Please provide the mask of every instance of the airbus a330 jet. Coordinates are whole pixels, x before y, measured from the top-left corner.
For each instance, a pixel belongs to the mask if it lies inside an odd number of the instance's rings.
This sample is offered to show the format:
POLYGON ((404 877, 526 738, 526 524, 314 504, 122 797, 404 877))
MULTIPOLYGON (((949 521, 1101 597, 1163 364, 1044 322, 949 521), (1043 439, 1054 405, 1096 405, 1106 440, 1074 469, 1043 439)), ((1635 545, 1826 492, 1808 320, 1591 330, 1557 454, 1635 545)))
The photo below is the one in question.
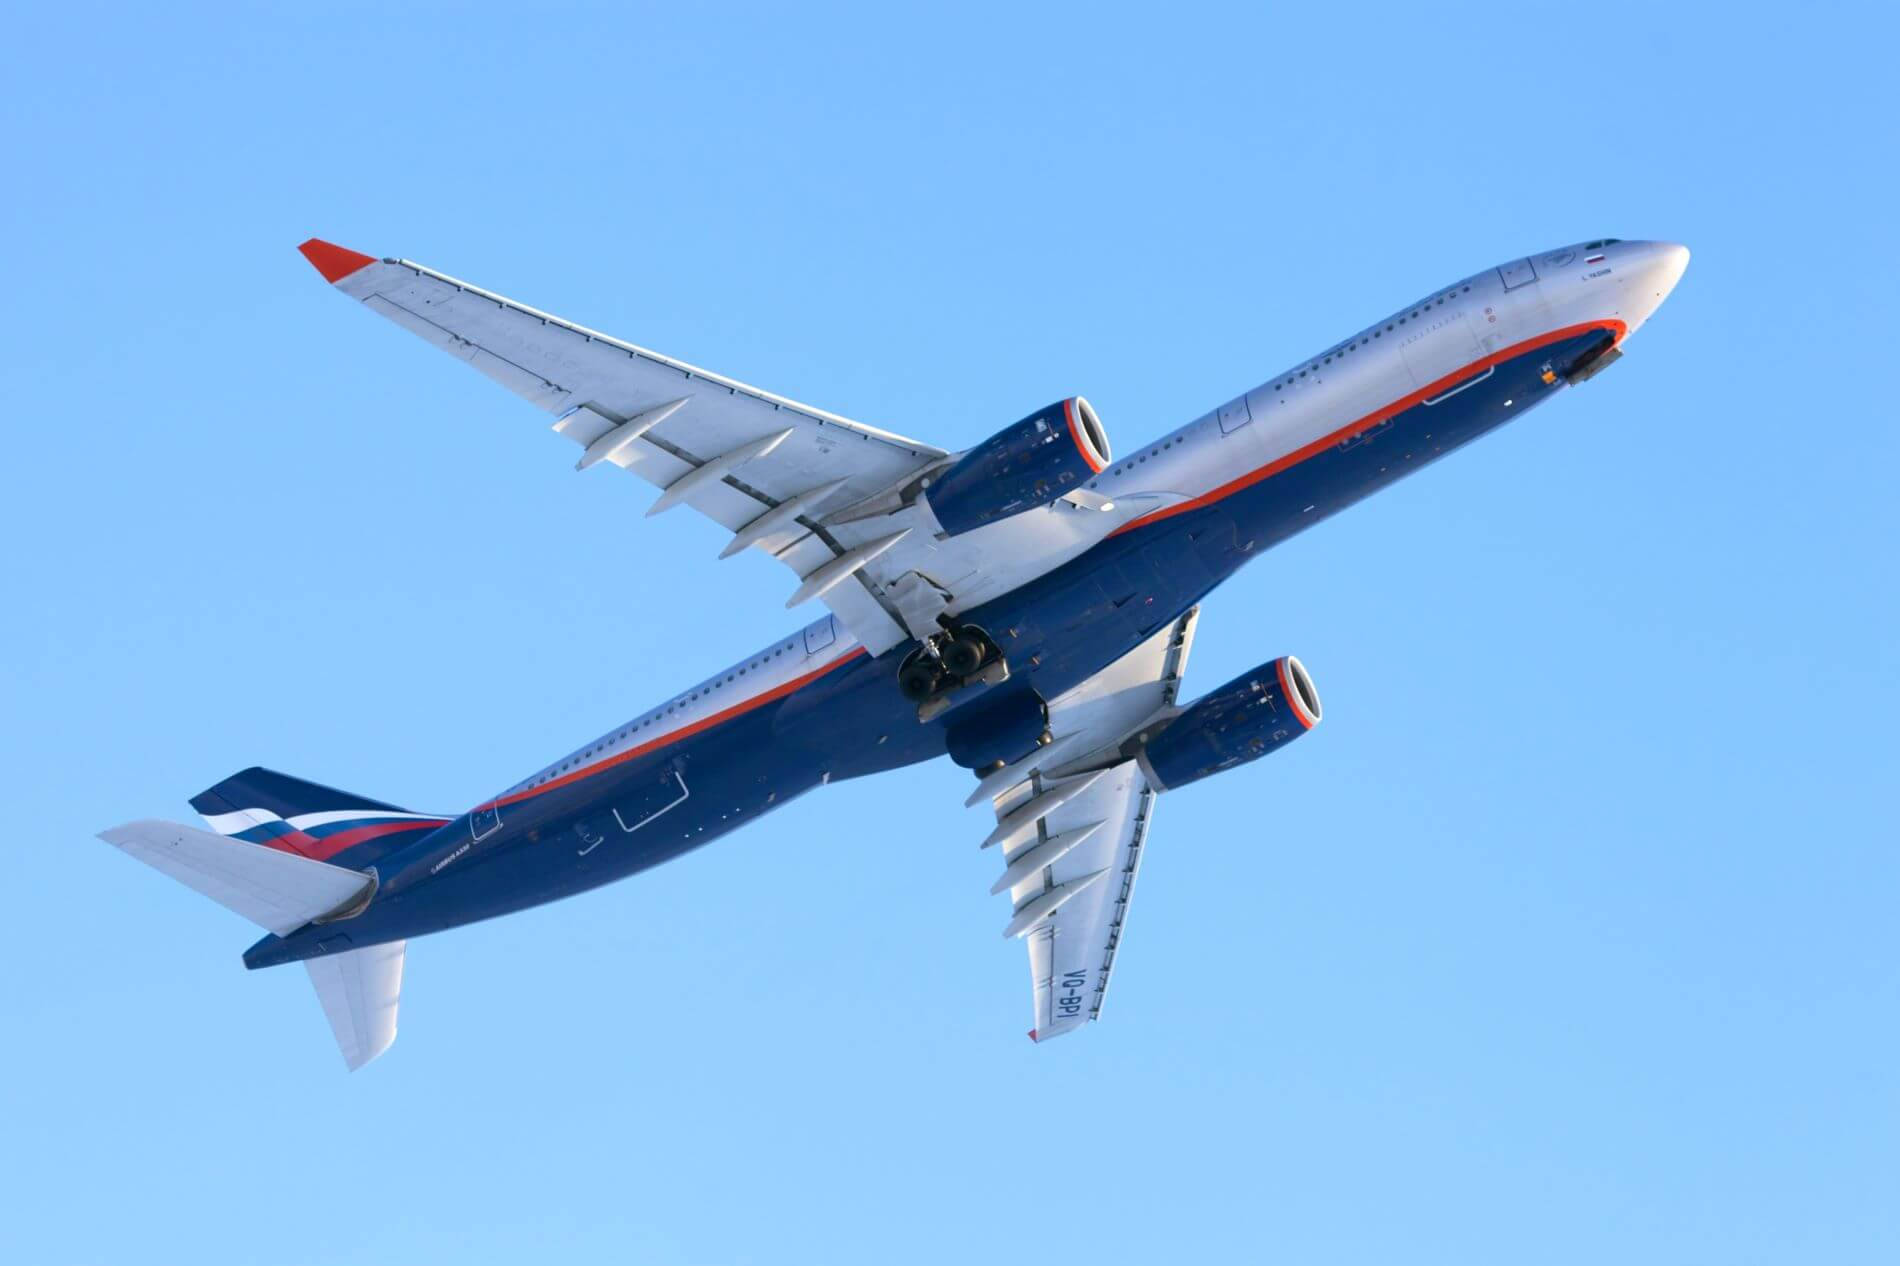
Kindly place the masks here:
POLYGON ((660 489, 647 514, 685 506, 731 533, 719 557, 760 549, 792 571, 787 607, 821 602, 827 613, 456 815, 421 813, 256 767, 224 779, 189 802, 211 829, 141 820, 102 833, 105 840, 260 925, 267 933, 243 955, 248 968, 304 962, 348 1066, 362 1066, 394 1040, 406 940, 562 898, 622 878, 699 847, 822 785, 947 755, 974 776, 965 805, 989 804, 1004 935, 1027 942, 1033 990, 1032 1038, 1045 1041, 1100 1017, 1159 795, 1273 753, 1321 722, 1321 696, 1298 658, 1278 656, 1185 704, 1178 700, 1202 600, 1244 564, 1282 541, 1609 367, 1683 276, 1690 253, 1674 243, 1601 239, 1515 259, 1436 290, 1123 457, 1114 456, 1102 420, 1080 395, 1053 402, 959 453, 827 413, 547 314, 404 259, 376 259, 313 238, 299 249, 337 291, 486 375, 547 415, 591 478, 621 470, 660 489))

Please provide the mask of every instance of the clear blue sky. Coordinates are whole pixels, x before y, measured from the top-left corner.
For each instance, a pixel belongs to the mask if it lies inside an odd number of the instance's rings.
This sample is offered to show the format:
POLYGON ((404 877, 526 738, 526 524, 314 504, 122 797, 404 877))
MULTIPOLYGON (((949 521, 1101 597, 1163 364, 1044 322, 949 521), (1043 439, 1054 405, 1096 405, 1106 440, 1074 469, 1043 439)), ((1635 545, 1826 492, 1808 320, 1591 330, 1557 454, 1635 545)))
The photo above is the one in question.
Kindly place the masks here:
POLYGON ((1885 7, 1412 5, 1024 13, 1018 6, 921 18, 797 5, 712 16, 681 6, 15 12, 0 51, 6 418, 0 751, 12 786, 0 1006, 0 1257, 15 1262, 972 1263, 1028 1252, 1059 1262, 1893 1263, 1900 1255, 1900 937, 1896 937, 1896 509, 1893 18, 1885 7), (1431 287, 1526 251, 1600 235, 1676 238, 1696 252, 1684 284, 1613 372, 1255 563, 1205 608, 1190 688, 1294 650, 1317 675, 1328 724, 1286 753, 1165 799, 1104 1023, 1035 1048, 1021 946, 1007 943, 964 773, 944 763, 827 790, 685 860, 587 897, 411 945, 399 1043, 364 1073, 346 1075, 301 971, 242 972, 249 926, 91 839, 128 817, 189 817, 188 796, 252 762, 425 809, 458 809, 789 628, 783 573, 760 557, 713 565, 723 534, 685 515, 647 522, 637 482, 577 476, 534 410, 329 292, 292 248, 308 235, 419 260, 553 311, 844 414, 957 448, 1061 394, 1086 391, 1122 447, 1163 432, 1431 287))

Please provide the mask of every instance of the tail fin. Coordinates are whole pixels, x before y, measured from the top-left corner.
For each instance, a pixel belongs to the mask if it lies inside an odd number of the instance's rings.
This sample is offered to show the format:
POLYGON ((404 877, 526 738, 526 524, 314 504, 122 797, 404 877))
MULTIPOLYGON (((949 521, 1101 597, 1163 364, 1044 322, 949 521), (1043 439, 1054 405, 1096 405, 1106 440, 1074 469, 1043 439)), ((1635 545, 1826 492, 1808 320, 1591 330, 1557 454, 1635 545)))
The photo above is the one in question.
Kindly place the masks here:
POLYGON ((415 832, 437 829, 451 819, 442 816, 414 813, 389 804, 255 766, 227 778, 190 800, 191 805, 219 833, 307 858, 361 868, 400 845, 420 837, 415 832))

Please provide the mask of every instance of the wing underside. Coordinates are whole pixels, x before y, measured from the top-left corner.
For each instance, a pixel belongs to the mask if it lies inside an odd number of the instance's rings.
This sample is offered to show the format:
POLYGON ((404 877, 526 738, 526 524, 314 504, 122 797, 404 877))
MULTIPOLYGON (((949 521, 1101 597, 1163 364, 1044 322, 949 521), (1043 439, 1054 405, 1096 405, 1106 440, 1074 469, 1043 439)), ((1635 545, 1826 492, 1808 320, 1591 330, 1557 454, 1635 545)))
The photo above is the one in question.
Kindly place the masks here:
MULTIPOLYGON (((650 513, 685 503, 733 533, 724 555, 761 547, 799 574, 794 601, 820 597, 875 654, 909 637, 890 598, 864 570, 903 542, 904 531, 874 515, 837 523, 827 516, 895 493, 947 458, 942 450, 798 403, 536 310, 409 261, 377 260, 312 240, 303 251, 340 291, 470 366, 555 418, 554 429, 581 448, 577 468, 619 467, 663 490, 650 513)), ((885 560, 885 574, 902 560, 885 560)))
POLYGON ((1100 1017, 1146 847, 1157 794, 1122 744, 1144 724, 1173 705, 1192 641, 1198 611, 1189 611, 1107 669, 1050 703, 1051 744, 1017 766, 988 776, 978 790, 989 793, 998 824, 987 842, 1001 845, 1004 870, 993 891, 1009 893, 1012 914, 1003 932, 1027 943, 1033 990, 1032 1038, 1039 1041, 1068 1032, 1100 1017))

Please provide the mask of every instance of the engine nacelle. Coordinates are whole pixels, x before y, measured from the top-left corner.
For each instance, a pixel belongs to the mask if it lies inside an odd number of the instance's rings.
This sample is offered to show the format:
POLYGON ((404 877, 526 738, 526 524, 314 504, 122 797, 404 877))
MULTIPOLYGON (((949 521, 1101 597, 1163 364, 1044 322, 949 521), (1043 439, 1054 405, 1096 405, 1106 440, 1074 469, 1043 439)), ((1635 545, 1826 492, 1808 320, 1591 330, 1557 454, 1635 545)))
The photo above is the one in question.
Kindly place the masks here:
POLYGON ((1159 790, 1169 790, 1256 759, 1296 739, 1319 723, 1322 706, 1309 674, 1295 657, 1285 656, 1262 665, 1196 700, 1143 739, 1138 755, 1146 774, 1159 790))
POLYGON ((1008 427, 968 451, 927 489, 925 498, 947 534, 956 535, 1021 512, 1048 505, 1108 466, 1111 450, 1099 419, 1084 397, 1075 396, 1053 404, 1008 427))

